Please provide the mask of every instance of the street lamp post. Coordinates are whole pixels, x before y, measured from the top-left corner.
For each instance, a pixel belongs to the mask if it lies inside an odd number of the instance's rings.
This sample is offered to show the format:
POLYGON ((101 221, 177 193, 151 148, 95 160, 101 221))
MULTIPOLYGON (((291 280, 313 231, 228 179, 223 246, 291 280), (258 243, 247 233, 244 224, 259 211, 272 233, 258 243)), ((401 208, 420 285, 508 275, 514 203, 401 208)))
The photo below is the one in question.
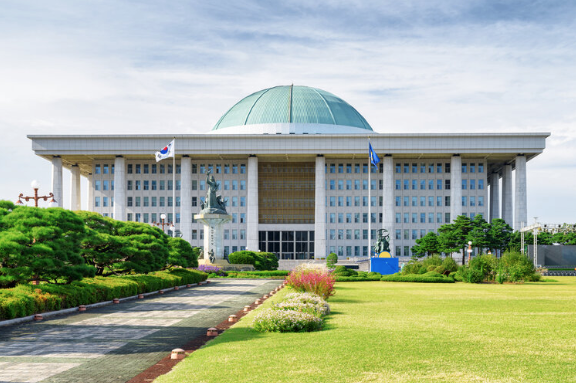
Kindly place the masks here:
POLYGON ((166 218, 166 214, 162 213, 160 216, 161 222, 152 222, 152 224, 157 226, 160 227, 161 225, 163 233, 164 231, 165 226, 166 226, 170 225, 170 229, 173 230, 174 226, 172 222, 165 222, 166 218))
POLYGON ((46 196, 40 196, 39 197, 38 192, 40 185, 38 181, 34 180, 33 182, 32 180, 31 187, 33 188, 34 192, 34 196, 25 196, 22 192, 18 197, 18 201, 15 203, 21 205, 23 204, 22 199, 23 199, 27 202, 30 200, 34 200, 35 207, 38 207, 38 201, 42 199, 45 201, 48 201, 48 198, 52 198, 49 202, 51 207, 56 202, 54 198, 54 194, 51 192, 46 196))
POLYGON ((468 255, 468 264, 470 264, 472 251, 472 241, 469 241, 468 244, 468 251, 467 249, 468 255))

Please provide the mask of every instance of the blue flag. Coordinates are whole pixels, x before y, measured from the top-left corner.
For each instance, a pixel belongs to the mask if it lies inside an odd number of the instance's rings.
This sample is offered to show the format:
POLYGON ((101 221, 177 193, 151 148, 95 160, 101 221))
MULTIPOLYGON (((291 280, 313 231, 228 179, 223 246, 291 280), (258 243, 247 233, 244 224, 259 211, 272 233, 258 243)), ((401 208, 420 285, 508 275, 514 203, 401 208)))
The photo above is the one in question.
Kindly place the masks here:
POLYGON ((369 156, 371 164, 377 167, 377 165, 380 161, 379 157, 377 155, 373 150, 373 149, 370 142, 369 145, 369 156))

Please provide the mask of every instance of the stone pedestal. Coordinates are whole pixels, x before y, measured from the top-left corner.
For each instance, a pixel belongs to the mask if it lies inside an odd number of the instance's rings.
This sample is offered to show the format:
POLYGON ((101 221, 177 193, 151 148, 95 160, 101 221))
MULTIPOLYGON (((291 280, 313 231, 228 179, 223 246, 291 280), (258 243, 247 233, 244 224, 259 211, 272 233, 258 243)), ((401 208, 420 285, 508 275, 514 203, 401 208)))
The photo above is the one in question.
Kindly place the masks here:
POLYGON ((230 221, 233 218, 227 214, 217 214, 201 213, 194 216, 194 218, 204 224, 204 257, 207 261, 212 253, 215 259, 214 264, 224 260, 223 245, 223 224, 230 221))

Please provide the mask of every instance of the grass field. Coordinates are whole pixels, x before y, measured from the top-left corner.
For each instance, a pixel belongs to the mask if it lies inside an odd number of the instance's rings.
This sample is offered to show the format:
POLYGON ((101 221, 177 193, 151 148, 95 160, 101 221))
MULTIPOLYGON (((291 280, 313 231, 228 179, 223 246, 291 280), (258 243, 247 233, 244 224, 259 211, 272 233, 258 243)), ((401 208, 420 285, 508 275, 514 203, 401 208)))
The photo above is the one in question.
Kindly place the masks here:
POLYGON ((313 333, 265 334, 254 332, 249 328, 254 312, 244 318, 236 325, 176 366, 172 372, 158 379, 160 383, 175 382, 402 382, 576 382, 576 277, 554 277, 558 282, 527 283, 522 285, 385 283, 381 282, 359 282, 337 283, 336 295, 328 300, 333 310, 323 331, 313 333))

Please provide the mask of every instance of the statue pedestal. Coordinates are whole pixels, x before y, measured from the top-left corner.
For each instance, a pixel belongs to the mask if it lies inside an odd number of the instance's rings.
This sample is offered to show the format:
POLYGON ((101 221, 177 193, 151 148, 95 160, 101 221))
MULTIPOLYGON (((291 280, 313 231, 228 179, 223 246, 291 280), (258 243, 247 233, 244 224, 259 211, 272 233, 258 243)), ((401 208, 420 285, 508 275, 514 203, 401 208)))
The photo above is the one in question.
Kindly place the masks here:
POLYGON ((228 263, 224 260, 223 245, 223 224, 228 222, 233 218, 227 214, 213 214, 200 212, 200 214, 195 215, 194 218, 204 224, 204 256, 207 261, 212 253, 215 259, 214 264, 222 262, 228 263))

